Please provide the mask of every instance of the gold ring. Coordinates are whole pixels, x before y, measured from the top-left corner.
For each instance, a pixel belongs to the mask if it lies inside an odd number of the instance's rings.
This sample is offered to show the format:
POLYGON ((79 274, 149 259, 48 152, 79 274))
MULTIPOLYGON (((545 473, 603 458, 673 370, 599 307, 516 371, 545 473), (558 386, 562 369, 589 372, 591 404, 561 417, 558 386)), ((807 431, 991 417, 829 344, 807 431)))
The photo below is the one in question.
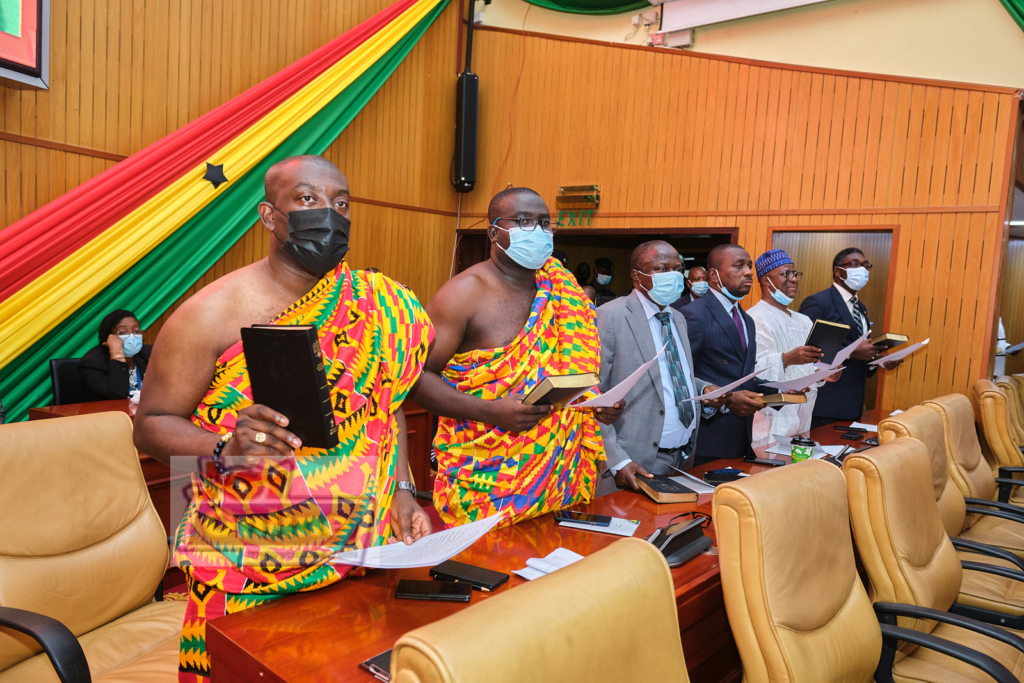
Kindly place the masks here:
POLYGON ((267 439, 267 434, 262 432, 256 432, 254 439, 257 443, 264 443, 267 439))

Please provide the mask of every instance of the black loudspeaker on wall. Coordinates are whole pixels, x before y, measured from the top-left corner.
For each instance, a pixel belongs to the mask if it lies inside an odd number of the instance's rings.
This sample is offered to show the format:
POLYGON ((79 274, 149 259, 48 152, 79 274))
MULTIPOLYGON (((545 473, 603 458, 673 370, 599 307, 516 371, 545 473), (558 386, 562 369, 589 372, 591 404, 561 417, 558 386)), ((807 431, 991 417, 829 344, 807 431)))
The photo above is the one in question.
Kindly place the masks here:
POLYGON ((455 147, 451 180, 456 192, 465 193, 472 191, 476 182, 476 160, 479 90, 479 79, 477 75, 468 71, 460 74, 457 81, 455 147))

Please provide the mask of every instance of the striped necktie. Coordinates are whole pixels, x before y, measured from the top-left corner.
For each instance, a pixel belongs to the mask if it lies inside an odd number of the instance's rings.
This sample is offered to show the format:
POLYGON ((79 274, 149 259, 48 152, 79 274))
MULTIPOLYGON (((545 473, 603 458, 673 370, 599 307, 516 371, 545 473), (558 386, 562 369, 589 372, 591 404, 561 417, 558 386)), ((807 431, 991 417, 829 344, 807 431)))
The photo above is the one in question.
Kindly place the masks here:
POLYGON ((860 337, 864 333, 862 318, 859 305, 859 300, 855 294, 850 300, 853 310, 853 317, 857 332, 857 336, 860 337))
POLYGON ((691 397, 687 386, 679 352, 670 328, 671 314, 666 311, 655 313, 655 316, 661 324, 662 342, 668 345, 666 352, 673 388, 674 397, 678 408, 679 418, 684 427, 690 424, 694 416, 694 410, 692 402, 685 400, 691 397))

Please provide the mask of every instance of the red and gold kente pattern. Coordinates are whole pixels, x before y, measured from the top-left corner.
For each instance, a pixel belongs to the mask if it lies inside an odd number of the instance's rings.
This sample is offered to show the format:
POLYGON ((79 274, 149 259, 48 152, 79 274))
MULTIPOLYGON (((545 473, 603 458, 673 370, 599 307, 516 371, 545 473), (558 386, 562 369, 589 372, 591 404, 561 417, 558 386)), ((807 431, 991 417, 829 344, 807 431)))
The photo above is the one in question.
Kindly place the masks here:
MULTIPOLYGON (((393 493, 398 430, 394 414, 421 372, 434 329, 414 294, 382 275, 350 270, 344 262, 273 322, 282 325, 316 325, 339 429, 340 444, 331 450, 302 448, 291 458, 278 462, 265 460, 260 467, 214 479, 193 475, 193 499, 176 536, 175 561, 189 576, 189 601, 181 639, 180 681, 201 681, 210 675, 204 635, 206 621, 286 594, 316 589, 339 580, 352 568, 329 565, 332 553, 385 543, 389 532, 389 508, 393 493)), ((246 364, 240 341, 221 355, 208 393, 195 411, 193 422, 209 431, 222 434, 234 429, 238 411, 253 404, 246 364)))
MULTIPOLYGON (((438 462, 438 476, 435 481, 434 504, 448 527, 502 513, 500 527, 592 499, 596 486, 597 462, 605 459, 598 423, 590 411, 566 408, 553 412, 527 433, 510 433, 492 424, 441 418, 434 444, 438 462)), ((456 354, 446 368, 442 376, 459 391, 490 401, 512 394, 527 394, 548 375, 600 372, 600 346, 593 308, 573 276, 553 257, 536 274, 537 291, 526 326, 508 346, 456 354)))

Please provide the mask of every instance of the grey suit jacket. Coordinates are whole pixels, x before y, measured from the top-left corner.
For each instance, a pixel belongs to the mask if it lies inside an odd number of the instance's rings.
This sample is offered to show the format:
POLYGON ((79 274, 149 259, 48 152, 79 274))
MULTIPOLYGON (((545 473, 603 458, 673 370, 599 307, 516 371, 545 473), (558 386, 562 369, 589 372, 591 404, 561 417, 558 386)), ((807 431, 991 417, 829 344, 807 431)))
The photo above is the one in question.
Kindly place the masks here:
MULTIPOLYGON (((662 390, 662 380, 659 364, 654 363, 626 396, 627 404, 620 418, 612 425, 601 425, 608 467, 628 458, 648 470, 654 465, 664 424, 664 406, 662 390)), ((614 300, 596 309, 601 348, 600 388, 604 392, 615 386, 655 356, 661 344, 656 347, 652 332, 638 293, 634 291, 628 295, 614 300)), ((692 376, 693 366, 685 319, 679 311, 666 307, 671 312, 696 392, 700 394, 709 383, 692 376)), ((687 470, 692 464, 692 456, 681 467, 687 470)), ((702 420, 698 419, 693 438, 697 435, 702 420)), ((694 406, 699 417, 702 410, 699 403, 694 406)))

